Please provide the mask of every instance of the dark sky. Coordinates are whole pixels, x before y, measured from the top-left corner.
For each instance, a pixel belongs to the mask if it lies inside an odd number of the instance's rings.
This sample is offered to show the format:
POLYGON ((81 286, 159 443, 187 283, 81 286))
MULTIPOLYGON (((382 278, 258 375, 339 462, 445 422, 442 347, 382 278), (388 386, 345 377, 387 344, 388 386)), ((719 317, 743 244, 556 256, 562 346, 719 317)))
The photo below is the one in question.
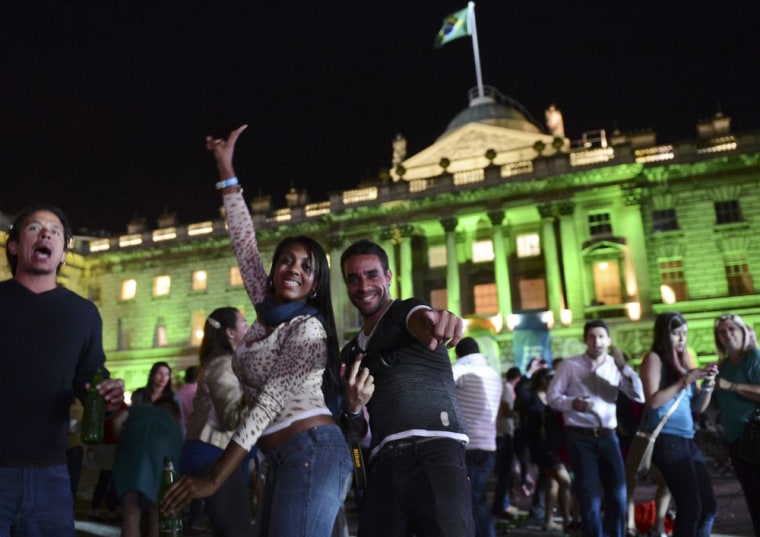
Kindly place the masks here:
MULTIPOLYGON (((313 0, 268 2, 112 1, 107 2, 6 0, 0 11, 0 211, 11 214, 30 202, 44 199, 63 206, 76 228, 106 229, 121 233, 132 216, 146 217, 152 224, 165 208, 176 213, 183 224, 213 217, 218 206, 213 161, 202 145, 206 134, 221 136, 242 122, 251 124, 238 145, 237 170, 248 196, 271 193, 277 206, 284 206, 283 193, 291 186, 307 189, 313 201, 327 199, 329 192, 352 187, 390 165, 392 140, 397 131, 407 136, 409 156, 432 143, 467 102, 467 92, 476 82, 471 40, 462 38, 434 51, 432 44, 444 15, 465 7, 465 0, 430 2, 386 0, 382 2, 313 0)), ((694 137, 696 120, 711 117, 719 108, 733 119, 733 131, 760 129, 760 1, 685 2, 541 1, 482 0, 475 2, 483 81, 524 104, 541 123, 546 106, 555 102, 563 112, 567 136, 577 138, 585 130, 619 128, 624 131, 654 128, 662 142, 694 137)))

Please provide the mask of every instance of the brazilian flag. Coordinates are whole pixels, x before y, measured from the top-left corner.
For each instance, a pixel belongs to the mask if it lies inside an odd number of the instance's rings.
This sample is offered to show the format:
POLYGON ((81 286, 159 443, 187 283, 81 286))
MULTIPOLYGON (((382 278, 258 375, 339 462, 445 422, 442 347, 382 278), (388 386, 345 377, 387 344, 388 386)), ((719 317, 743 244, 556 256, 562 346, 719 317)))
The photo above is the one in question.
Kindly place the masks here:
POLYGON ((467 7, 463 9, 448 15, 443 19, 443 24, 436 37, 434 44, 434 48, 440 48, 445 44, 458 38, 468 36, 472 34, 472 30, 469 26, 468 21, 468 16, 470 8, 467 7))

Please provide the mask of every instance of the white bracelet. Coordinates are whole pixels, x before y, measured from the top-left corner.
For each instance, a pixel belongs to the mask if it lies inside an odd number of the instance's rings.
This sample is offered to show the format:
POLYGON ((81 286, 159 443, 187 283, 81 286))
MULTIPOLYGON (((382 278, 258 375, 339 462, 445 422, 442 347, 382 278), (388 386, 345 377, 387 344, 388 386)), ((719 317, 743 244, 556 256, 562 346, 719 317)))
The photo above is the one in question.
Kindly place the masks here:
POLYGON ((239 184, 238 177, 234 176, 227 179, 217 182, 215 186, 217 190, 222 190, 225 188, 237 185, 239 184))

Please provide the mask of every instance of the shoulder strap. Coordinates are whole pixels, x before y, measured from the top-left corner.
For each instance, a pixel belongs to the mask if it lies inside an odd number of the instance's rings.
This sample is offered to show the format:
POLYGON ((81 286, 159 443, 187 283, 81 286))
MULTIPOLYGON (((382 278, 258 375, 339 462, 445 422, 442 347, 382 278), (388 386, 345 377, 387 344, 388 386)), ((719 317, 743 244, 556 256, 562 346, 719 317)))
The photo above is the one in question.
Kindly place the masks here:
POLYGON ((680 392, 678 396, 666 413, 652 432, 652 436, 657 436, 660 432, 669 418, 674 412, 684 396, 687 388, 683 388, 680 392))

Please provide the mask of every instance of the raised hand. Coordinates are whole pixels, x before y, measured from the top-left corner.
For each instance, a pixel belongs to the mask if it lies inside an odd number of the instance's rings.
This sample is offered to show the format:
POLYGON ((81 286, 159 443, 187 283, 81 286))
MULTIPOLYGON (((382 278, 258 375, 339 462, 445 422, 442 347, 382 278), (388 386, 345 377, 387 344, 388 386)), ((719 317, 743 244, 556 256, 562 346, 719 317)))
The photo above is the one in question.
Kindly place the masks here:
POLYGON ((206 136, 206 149, 213 153, 219 173, 220 179, 227 179, 236 175, 232 164, 235 146, 238 138, 248 125, 244 124, 231 132, 226 140, 222 138, 214 138, 210 136, 206 136))
POLYGON ((419 309, 413 313, 409 319, 408 326, 410 333, 422 343, 428 346, 429 350, 435 350, 439 344, 445 343, 448 348, 454 347, 462 337, 464 326, 462 319, 450 311, 446 310, 419 309))

